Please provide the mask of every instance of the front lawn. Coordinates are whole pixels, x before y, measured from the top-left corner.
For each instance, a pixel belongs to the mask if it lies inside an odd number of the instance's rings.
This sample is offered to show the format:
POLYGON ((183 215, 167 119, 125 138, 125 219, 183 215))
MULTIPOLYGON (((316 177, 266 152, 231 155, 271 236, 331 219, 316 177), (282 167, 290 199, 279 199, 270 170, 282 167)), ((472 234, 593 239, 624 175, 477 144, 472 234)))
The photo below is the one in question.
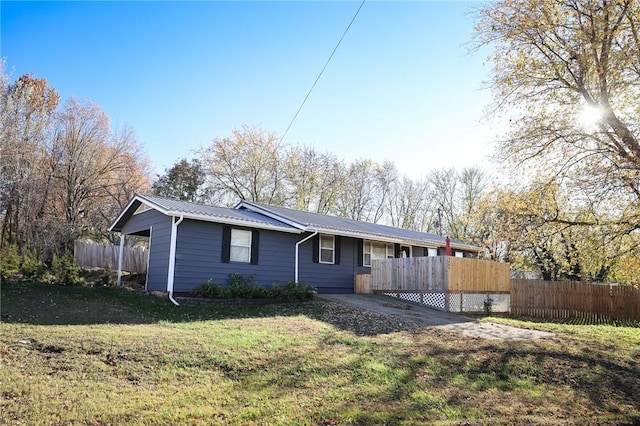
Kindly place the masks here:
POLYGON ((510 342, 473 339, 435 329, 417 328, 394 319, 320 301, 272 305, 195 308, 175 307, 170 302, 121 289, 61 287, 28 283, 3 283, 1 291, 0 357, 0 424, 151 424, 297 424, 387 424, 640 424, 640 328, 629 326, 559 324, 502 320, 517 325, 555 331, 555 339, 510 342))

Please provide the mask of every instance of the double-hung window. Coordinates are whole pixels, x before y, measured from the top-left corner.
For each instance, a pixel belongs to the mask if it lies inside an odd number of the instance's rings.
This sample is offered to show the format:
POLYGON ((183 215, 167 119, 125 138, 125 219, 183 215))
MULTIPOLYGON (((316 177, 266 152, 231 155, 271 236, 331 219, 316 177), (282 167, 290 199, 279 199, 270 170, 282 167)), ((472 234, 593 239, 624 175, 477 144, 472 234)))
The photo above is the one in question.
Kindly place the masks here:
POLYGON ((371 266, 372 246, 371 242, 369 241, 364 241, 363 244, 363 266, 371 266))
POLYGON ((231 226, 223 226, 222 232, 221 262, 226 263, 233 262, 258 264, 259 250, 259 231, 254 229, 253 230, 232 228, 231 226))
POLYGON ((249 263, 251 260, 251 248, 252 232, 247 230, 231 229, 230 251, 229 256, 229 260, 233 262, 244 262, 249 263))
POLYGON ((335 262, 335 236, 331 235, 320 235, 319 242, 320 245, 319 250, 319 263, 334 264, 335 262))

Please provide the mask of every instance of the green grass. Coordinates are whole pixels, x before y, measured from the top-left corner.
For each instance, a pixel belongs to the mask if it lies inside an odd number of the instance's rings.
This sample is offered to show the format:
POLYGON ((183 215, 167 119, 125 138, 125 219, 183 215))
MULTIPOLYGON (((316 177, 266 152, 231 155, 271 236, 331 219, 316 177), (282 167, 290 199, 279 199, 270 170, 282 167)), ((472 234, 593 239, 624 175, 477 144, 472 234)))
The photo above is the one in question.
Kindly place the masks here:
POLYGON ((340 321, 329 303, 317 302, 201 308, 175 307, 167 301, 121 289, 60 287, 28 283, 3 283, 1 291, 0 357, 0 424, 159 424, 267 424, 272 425, 369 424, 640 424, 640 330, 637 325, 569 324, 490 318, 494 321, 556 332, 555 339, 510 342, 475 339, 432 329, 361 336, 354 332, 357 323, 340 321))

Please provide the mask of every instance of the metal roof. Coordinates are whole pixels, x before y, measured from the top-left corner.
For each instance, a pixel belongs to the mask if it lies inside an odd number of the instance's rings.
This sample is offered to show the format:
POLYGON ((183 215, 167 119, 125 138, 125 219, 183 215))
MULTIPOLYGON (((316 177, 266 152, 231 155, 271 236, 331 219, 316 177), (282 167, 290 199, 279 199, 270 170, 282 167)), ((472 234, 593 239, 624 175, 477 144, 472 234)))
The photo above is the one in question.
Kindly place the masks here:
MULTIPOLYGON (((271 217, 284 219, 292 225, 298 224, 304 226, 305 230, 323 232, 369 239, 412 244, 429 247, 445 247, 445 237, 434 234, 415 231, 378 224, 359 221, 351 219, 273 206, 252 202, 242 201, 234 208, 239 209, 246 209, 269 215, 271 217)), ((480 251, 479 247, 467 244, 460 241, 451 240, 451 247, 471 251, 480 251)))
POLYGON ((279 230, 285 232, 299 233, 303 231, 275 219, 251 211, 212 206, 198 203, 183 201, 152 195, 141 195, 137 194, 113 223, 110 228, 111 231, 120 231, 125 222, 132 216, 139 207, 143 204, 168 216, 182 217, 190 219, 231 224, 242 226, 279 230))
MULTIPOLYGON (((350 219, 245 201, 241 201, 233 208, 219 207, 150 195, 135 195, 111 226, 110 231, 121 231, 123 226, 143 204, 168 216, 181 217, 189 219, 237 225, 292 233, 317 232, 381 241, 436 248, 445 246, 445 237, 433 234, 420 232, 350 219)), ((451 248, 479 252, 479 247, 451 239, 451 248)))

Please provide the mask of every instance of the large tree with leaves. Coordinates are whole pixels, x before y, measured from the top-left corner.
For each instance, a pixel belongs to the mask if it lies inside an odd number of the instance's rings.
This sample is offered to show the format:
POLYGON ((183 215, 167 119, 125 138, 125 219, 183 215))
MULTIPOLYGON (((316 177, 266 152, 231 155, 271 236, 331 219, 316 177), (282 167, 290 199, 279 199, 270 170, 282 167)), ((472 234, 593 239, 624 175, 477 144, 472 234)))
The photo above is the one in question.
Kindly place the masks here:
POLYGON ((479 202, 477 211, 485 216, 482 222, 486 224, 483 246, 491 259, 510 261, 517 270, 533 270, 539 272, 545 280, 565 279, 587 281, 602 281, 614 279, 621 282, 630 283, 636 282, 628 276, 632 268, 622 267, 633 254, 638 242, 637 235, 620 233, 620 225, 606 223, 591 203, 583 200, 576 202, 568 191, 560 185, 547 185, 543 187, 534 182, 528 186, 517 189, 500 189, 488 192, 479 202))
POLYGON ((514 162, 520 174, 527 165, 547 172, 546 182, 561 182, 582 197, 601 200, 601 207, 610 213, 600 220, 626 225, 627 231, 640 227, 640 105, 637 101, 640 95, 640 4, 637 0, 499 0, 478 11, 476 47, 490 45, 493 49, 489 59, 494 65, 490 83, 495 95, 495 104, 492 113, 503 114, 510 119, 510 130, 499 146, 500 157, 514 162), (587 125, 580 119, 586 109, 598 112, 597 120, 587 125))
POLYGON ((207 192, 204 187, 206 178, 206 175, 199 160, 195 158, 188 162, 184 157, 174 163, 170 169, 165 169, 165 173, 157 178, 152 187, 154 194, 161 196, 168 197, 191 202, 205 201, 207 192))

